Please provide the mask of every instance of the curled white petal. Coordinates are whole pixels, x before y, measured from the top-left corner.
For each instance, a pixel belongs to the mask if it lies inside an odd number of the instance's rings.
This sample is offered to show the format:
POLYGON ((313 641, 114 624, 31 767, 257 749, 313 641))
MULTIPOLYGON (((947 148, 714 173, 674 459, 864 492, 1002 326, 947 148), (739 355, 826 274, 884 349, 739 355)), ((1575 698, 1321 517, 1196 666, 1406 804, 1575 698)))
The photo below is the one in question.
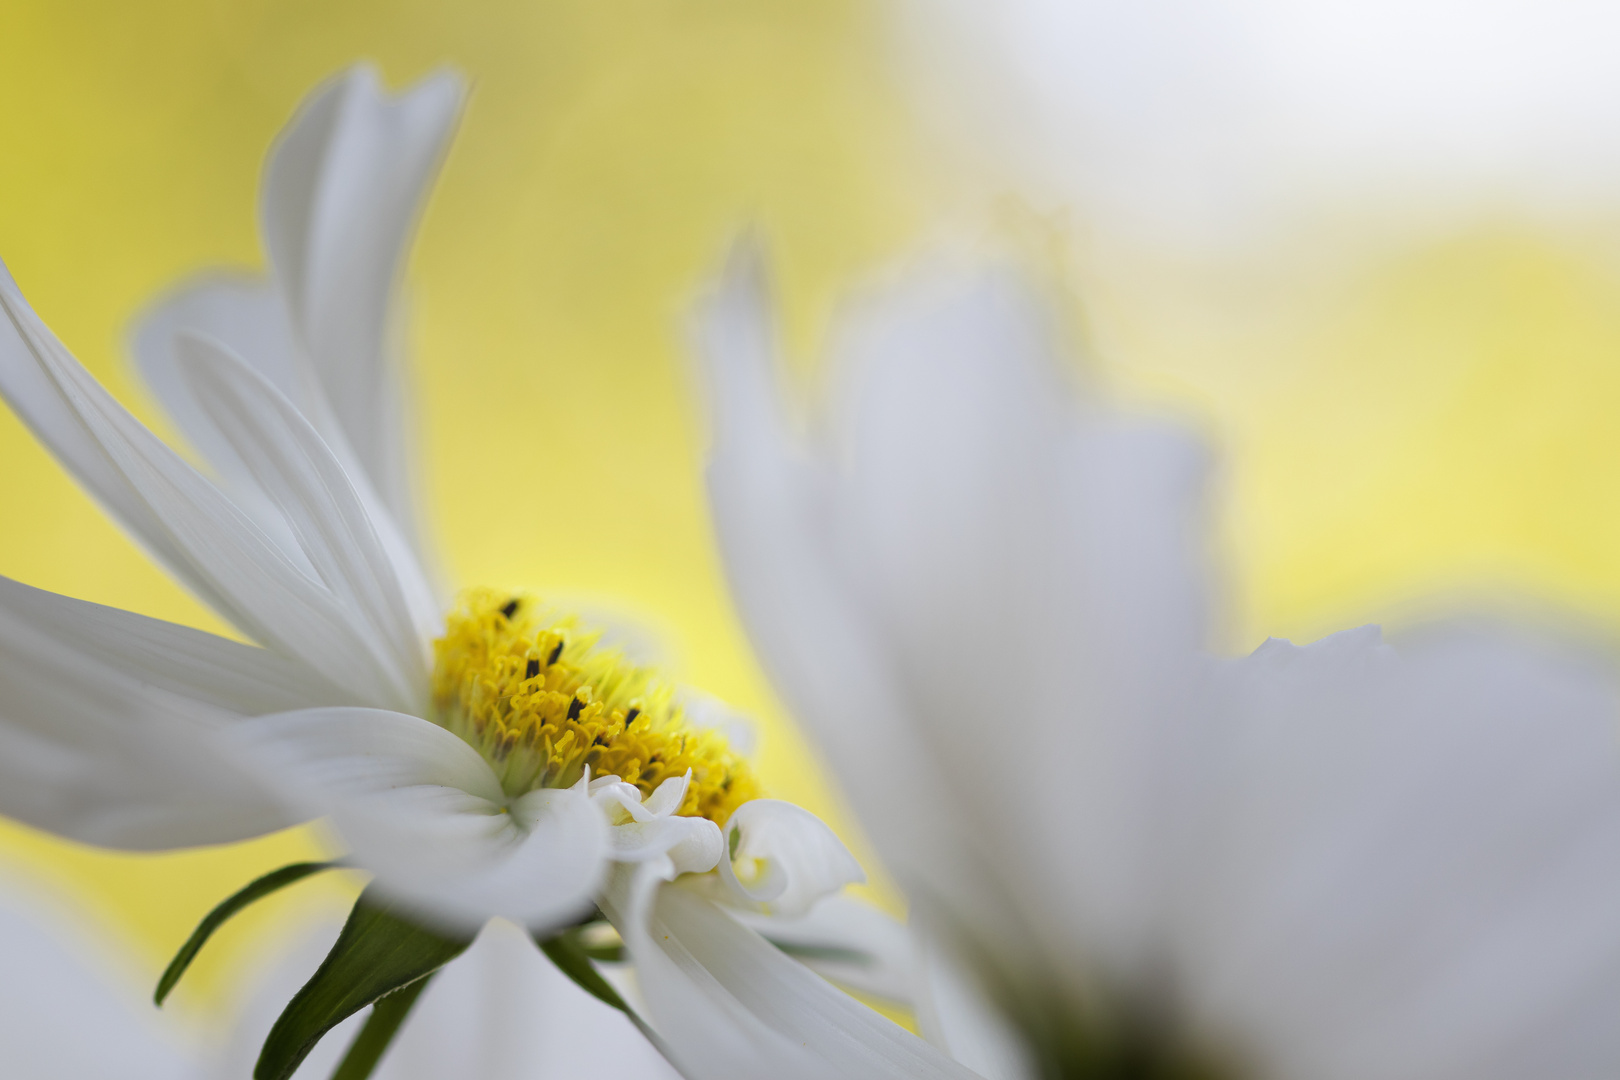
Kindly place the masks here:
POLYGON ((719 828, 706 818, 677 815, 690 779, 690 769, 685 775, 668 778, 643 801, 639 789, 610 775, 590 782, 590 798, 607 816, 611 857, 618 862, 638 862, 667 856, 677 873, 704 872, 714 868, 725 850, 719 828))
POLYGON ((425 917, 465 933, 497 915, 538 930, 562 923, 587 907, 604 871, 608 840, 602 814, 582 789, 540 789, 508 801, 487 762, 453 734, 420 718, 375 709, 309 709, 243 721, 230 733, 242 761, 310 815, 327 817, 359 866, 375 874, 378 886, 425 917))
POLYGON ((816 902, 849 884, 865 882, 865 874, 839 838, 819 818, 795 804, 773 799, 756 799, 739 806, 728 819, 726 830, 729 857, 721 862, 721 874, 737 901, 788 917, 804 915, 816 902))

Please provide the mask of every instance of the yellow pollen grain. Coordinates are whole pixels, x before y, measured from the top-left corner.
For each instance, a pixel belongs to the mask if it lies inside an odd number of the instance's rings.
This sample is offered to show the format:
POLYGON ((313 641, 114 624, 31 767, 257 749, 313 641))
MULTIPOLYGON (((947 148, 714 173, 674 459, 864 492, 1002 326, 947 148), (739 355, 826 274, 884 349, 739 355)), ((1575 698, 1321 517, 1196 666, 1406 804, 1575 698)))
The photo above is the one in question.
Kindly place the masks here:
POLYGON ((664 779, 691 771, 692 777, 678 814, 706 817, 722 825, 737 806, 762 794, 750 768, 717 731, 688 726, 668 684, 613 650, 596 648, 599 635, 583 632, 572 617, 554 618, 535 597, 486 589, 464 591, 448 617, 445 635, 435 642, 432 687, 435 720, 468 742, 492 763, 508 795, 543 787, 562 788, 578 783, 588 765, 592 777, 615 775, 649 795, 664 779))

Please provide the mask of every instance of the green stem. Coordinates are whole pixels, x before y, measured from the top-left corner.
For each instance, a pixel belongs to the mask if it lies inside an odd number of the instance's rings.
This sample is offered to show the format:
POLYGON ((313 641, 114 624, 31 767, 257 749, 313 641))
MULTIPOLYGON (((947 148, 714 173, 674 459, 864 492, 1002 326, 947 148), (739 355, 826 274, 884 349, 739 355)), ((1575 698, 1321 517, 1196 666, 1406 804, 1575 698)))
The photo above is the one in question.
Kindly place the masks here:
POLYGON ((289 865, 261 876, 222 902, 206 915, 177 953, 161 977, 154 993, 154 1003, 160 1006, 190 965, 202 947, 215 931, 235 914, 258 900, 315 873, 338 866, 338 862, 303 862, 289 865))

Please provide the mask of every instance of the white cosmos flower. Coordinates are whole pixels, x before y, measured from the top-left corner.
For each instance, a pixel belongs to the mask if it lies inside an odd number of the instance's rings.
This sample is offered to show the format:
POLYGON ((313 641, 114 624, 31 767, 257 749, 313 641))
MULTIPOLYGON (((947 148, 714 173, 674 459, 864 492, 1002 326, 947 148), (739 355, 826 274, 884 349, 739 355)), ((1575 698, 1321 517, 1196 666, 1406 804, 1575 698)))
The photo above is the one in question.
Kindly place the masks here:
POLYGON ((597 902, 616 922, 636 961, 639 989, 665 1047, 693 1076, 951 1076, 958 1070, 933 1048, 836 990, 715 905, 796 915, 862 874, 837 839, 814 816, 757 795, 748 765, 716 734, 686 724, 669 690, 530 597, 474 589, 449 607, 436 601, 414 533, 392 339, 393 299, 409 234, 460 110, 460 81, 441 74, 392 99, 364 67, 320 87, 275 145, 265 168, 261 216, 272 281, 211 278, 180 291, 150 317, 136 338, 141 371, 207 468, 201 472, 133 418, 67 351, 0 271, 0 392, 46 446, 161 564, 254 643, 247 644, 0 580, 0 811, 65 837, 120 849, 157 849, 240 840, 320 816, 382 893, 432 925, 468 937, 497 915, 537 932, 566 926, 597 902), (681 875, 703 875, 725 862, 707 886, 664 888, 681 875), (746 861, 742 879, 729 868, 728 847, 746 861))
POLYGON ((1039 302, 1009 273, 933 269, 867 302, 841 327, 831 408, 796 426, 781 393, 759 257, 743 249, 705 310, 703 345, 713 403, 712 507, 735 597, 762 660, 787 703, 819 739, 874 840, 910 895, 930 991, 919 1018, 932 1038, 988 1077, 1255 1075, 1303 1080, 1593 1077, 1620 1071, 1620 689, 1605 663, 1511 630, 1445 625, 1394 648, 1366 627, 1303 648, 1272 640, 1244 660, 1216 660, 1203 652, 1206 599, 1200 520, 1204 456, 1186 433, 1112 412, 1065 367, 1039 302))

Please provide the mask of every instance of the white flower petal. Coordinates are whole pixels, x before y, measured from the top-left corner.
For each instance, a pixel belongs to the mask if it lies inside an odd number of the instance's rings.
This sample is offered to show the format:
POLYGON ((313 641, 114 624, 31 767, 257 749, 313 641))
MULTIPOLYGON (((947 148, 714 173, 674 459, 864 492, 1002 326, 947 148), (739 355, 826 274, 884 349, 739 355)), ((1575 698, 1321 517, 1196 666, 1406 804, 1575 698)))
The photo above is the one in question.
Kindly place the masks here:
POLYGON ((846 324, 841 339, 842 390, 832 445, 823 447, 819 469, 796 459, 773 381, 770 332, 756 269, 733 267, 713 304, 705 348, 714 387, 716 439, 709 481, 715 521, 738 605, 777 688, 824 746, 879 849, 912 894, 951 908, 955 922, 998 937, 984 945, 1014 963, 1069 969, 1100 939, 1132 950, 1150 930, 1153 909, 1142 901, 1161 871, 1153 843, 1156 756, 1196 677, 1205 606, 1200 524, 1203 455, 1193 438, 1168 426, 1121 419, 1088 404, 1066 375, 1046 316, 1032 293, 1010 274, 934 270, 866 302, 846 324), (1062 764, 1064 783, 1028 783, 1036 756, 1062 764))
MULTIPOLYGON (((534 1080, 546 1077, 590 1077, 594 1080, 674 1080, 676 1074, 623 1014, 588 995, 543 957, 529 933, 499 918, 486 924, 469 949, 434 976, 374 1073, 377 1080, 436 1080, 464 1076, 485 1080, 534 1080)), ((250 1075, 265 1037, 288 1001, 313 972, 336 938, 342 917, 321 921, 286 942, 275 942, 271 962, 262 964, 239 1019, 233 1024, 227 1046, 210 1057, 206 1076, 214 1080, 242 1080, 250 1075)), ((328 1033, 296 1073, 296 1080, 328 1080, 368 1013, 362 1012, 328 1033)), ((138 999, 149 1008, 149 990, 138 999)))
POLYGON ((1620 1061, 1620 1033, 1609 1020, 1620 1006, 1620 792, 1620 682, 1612 671, 1546 645, 1453 627, 1392 651, 1371 630, 1348 632, 1303 649, 1274 641, 1222 672, 1234 697, 1231 725, 1212 749, 1185 845, 1189 874, 1178 884, 1180 977, 1201 1022, 1236 1039, 1284 1076, 1418 1078, 1609 1075, 1620 1061))
MULTIPOLYGON (((1153 876, 1150 803, 1160 792, 1142 773, 1158 760, 1160 725, 1184 709, 1183 696, 1204 638, 1203 453, 1186 432, 1111 415, 1088 401, 1065 369, 1050 317, 1031 288, 1008 271, 939 269, 918 273, 870 300, 847 322, 840 360, 846 370, 836 471, 841 566, 878 627, 905 689, 910 715, 946 770, 940 780, 963 801, 955 815, 983 862, 969 874, 1017 882, 1022 918, 1047 940, 1082 904, 1091 942, 1141 938, 1148 930, 1144 897, 1153 876), (1029 783, 1047 762, 1061 763, 1062 782, 1029 783)), ((950 899, 983 885, 960 882, 936 892, 950 899)))
POLYGON ((416 1006, 394 1046, 377 1071, 378 1080, 440 1080, 463 1075, 484 1080, 535 1080, 542 1077, 587 1077, 598 1080, 676 1080, 677 1074, 623 1014, 588 995, 543 957, 528 934, 499 919, 488 924, 470 949, 437 976, 416 1006))
POLYGON ((896 1077, 947 1077, 970 1080, 975 1076, 922 1041, 837 989, 744 926, 699 893, 660 882, 669 869, 649 862, 616 867, 599 902, 627 942, 651 1022, 685 1073, 711 1080, 752 1080, 764 1076, 789 1078, 896 1077))
POLYGON ((895 871, 913 881, 942 869, 968 865, 939 778, 945 774, 909 720, 904 690, 891 671, 888 647, 850 596, 834 562, 824 479, 796 449, 785 424, 776 380, 773 332, 759 252, 747 241, 735 251, 713 295, 699 312, 697 353, 704 365, 714 435, 707 477, 713 517, 733 597, 764 667, 796 716, 822 741, 849 797, 895 871))
POLYGON ((675 814, 683 801, 691 779, 691 771, 689 768, 683 775, 667 777, 643 802, 642 810, 651 815, 665 817, 675 814))
POLYGON ((819 818, 795 804, 773 799, 756 799, 743 804, 729 817, 725 831, 730 856, 720 862, 721 875, 740 901, 786 917, 802 916, 818 902, 850 884, 864 883, 866 875, 841 841, 819 818), (748 865, 753 873, 747 880, 740 880, 736 871, 739 864, 748 865))
POLYGON ((1043 314, 1012 277, 985 272, 965 276, 938 269, 866 299, 840 321, 835 351, 841 392, 835 396, 835 515, 841 568, 867 591, 869 607, 914 679, 948 669, 952 687, 1019 670, 1028 662, 1022 651, 1048 631, 1054 610, 1052 571, 1066 546, 1059 493, 1062 444, 1068 428, 1065 399, 1070 397, 1043 314), (963 666, 954 658, 969 648, 975 665, 963 666))
POLYGON ((311 374, 281 296, 266 283, 214 274, 174 291, 143 317, 132 342, 142 374, 182 432, 213 469, 233 501, 300 567, 315 576, 294 529, 234 446, 232 415, 213 415, 208 404, 219 405, 217 397, 205 402, 195 391, 181 359, 179 338, 189 333, 218 343, 272 384, 317 431, 346 474, 398 576, 420 636, 427 638, 439 633, 442 607, 428 580, 420 546, 404 533, 415 521, 399 522, 377 493, 311 374))
POLYGON ((164 1017, 150 1007, 149 994, 141 994, 130 975, 107 960, 116 943, 108 942, 92 955, 82 926, 70 935, 34 901, 0 896, 0 956, 5 956, 6 976, 0 980, 0 1074, 15 1080, 83 1080, 90 1077, 118 1077, 127 1080, 186 1080, 195 1076, 188 1047, 177 1028, 164 1026, 164 1017))
POLYGON ((403 389, 394 354, 395 316, 391 310, 411 233, 459 115, 463 84, 450 72, 430 76, 397 97, 384 93, 375 69, 363 64, 335 77, 310 96, 274 146, 266 166, 261 195, 262 230, 272 266, 311 362, 309 370, 353 451, 402 529, 414 527, 404 430, 403 389))
POLYGON ((917 936, 920 972, 916 1013, 919 1030, 929 1041, 987 1080, 1035 1080, 1040 1074, 1018 1032, 1003 1013, 990 1002, 972 969, 955 957, 947 939, 920 931, 917 936))
POLYGON ((241 707, 297 698, 310 681, 294 672, 281 688, 273 684, 288 664, 250 648, 179 627, 59 597, 0 579, 0 813, 80 841, 118 848, 157 849, 240 840, 281 828, 293 822, 258 782, 219 747, 217 740, 241 707))
POLYGON ((911 935, 905 924, 870 905, 845 895, 832 895, 822 900, 803 915, 791 918, 738 910, 732 912, 738 920, 775 944, 787 946, 791 956, 835 983, 906 1006, 912 1003, 917 972, 911 935))
POLYGON ((345 608, 361 621, 361 634, 386 645, 393 663, 397 702, 406 707, 424 706, 427 680, 425 642, 418 634, 402 578, 417 577, 416 592, 428 592, 419 569, 408 559, 402 564, 389 557, 361 500, 335 456, 295 406, 266 379, 217 343, 186 333, 176 342, 181 373, 201 406, 224 432, 237 456, 286 517, 317 574, 345 608))
POLYGON ((269 380, 308 417, 314 411, 301 396, 306 390, 298 369, 297 347, 282 299, 268 283, 239 276, 209 275, 172 291, 139 318, 130 343, 144 383, 158 399, 168 417, 213 470, 233 500, 299 568, 314 574, 289 525, 230 445, 230 440, 197 400, 180 369, 176 341, 182 331, 196 332, 221 342, 269 380))
POLYGON ((341 685, 330 683, 302 665, 270 651, 169 622, 44 591, 0 576, 0 621, 20 633, 49 639, 72 656, 63 666, 82 672, 87 680, 93 667, 105 666, 165 691, 239 715, 254 715, 327 704, 358 704, 341 685))
POLYGON ((181 375, 174 341, 181 332, 194 332, 222 342, 281 391, 307 416, 314 409, 300 370, 299 347, 283 301, 268 280, 228 273, 209 273, 174 288, 140 316, 130 340, 140 375, 187 438, 209 459, 228 458, 232 453, 222 434, 202 412, 181 375))
POLYGON ((583 790, 540 789, 509 802, 485 759, 450 732, 420 718, 376 709, 311 709, 257 718, 236 725, 230 734, 244 761, 312 816, 325 816, 352 852, 353 862, 376 875, 377 885, 423 917, 462 932, 473 931, 495 915, 538 929, 564 922, 586 908, 604 870, 606 822, 583 790))
POLYGON ((705 872, 714 868, 724 853, 724 843, 717 825, 705 818, 676 815, 690 780, 690 769, 685 775, 668 778, 644 801, 638 788, 610 776, 590 781, 589 790, 593 802, 607 812, 611 857, 618 862, 634 862, 667 857, 678 873, 705 872))
POLYGON ((334 595, 297 568, 232 502, 128 413, 68 352, 26 304, 9 274, 0 266, 0 308, 7 317, 0 324, 0 392, 54 455, 183 583, 253 639, 365 694, 368 700, 389 700, 395 689, 376 643, 358 633, 334 595))

